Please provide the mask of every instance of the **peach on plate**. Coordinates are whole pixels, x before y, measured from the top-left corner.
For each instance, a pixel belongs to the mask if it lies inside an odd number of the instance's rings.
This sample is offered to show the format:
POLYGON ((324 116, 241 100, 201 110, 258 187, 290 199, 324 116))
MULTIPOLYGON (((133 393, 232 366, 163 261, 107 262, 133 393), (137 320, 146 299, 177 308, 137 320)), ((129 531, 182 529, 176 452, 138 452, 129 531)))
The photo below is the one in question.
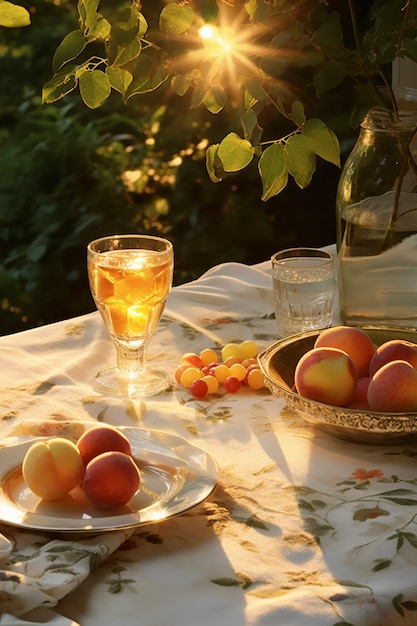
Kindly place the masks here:
POLYGON ((367 394, 368 402, 371 410, 381 412, 412 412, 417 410, 417 370, 409 363, 405 361, 398 360, 391 361, 379 368, 370 381, 367 394))
POLYGON ((76 444, 86 467, 90 460, 102 453, 112 451, 119 451, 131 456, 131 448, 129 440, 123 435, 121 431, 109 426, 96 426, 84 432, 78 440, 76 444))
POLYGON ((135 462, 132 457, 121 452, 115 451, 110 452, 106 452, 95 457, 90 461, 85 469, 84 479, 82 485, 85 494, 92 503, 102 509, 111 509, 120 507, 128 503, 131 498, 136 492, 140 485, 140 472, 135 462))
POLYGON ((370 375, 372 376, 384 365, 389 362, 396 360, 400 360, 408 362, 417 370, 417 344, 401 339, 394 339, 382 343, 376 350, 370 364, 370 375))
POLYGON ((310 350, 301 357, 296 366, 294 380, 296 389, 299 394, 309 399, 335 406, 342 406, 347 404, 353 399, 357 382, 357 371, 353 361, 350 356, 340 349, 329 347, 318 347, 310 350))
POLYGON ((67 439, 57 437, 46 441, 38 441, 29 448, 24 457, 22 467, 22 472, 25 483, 34 494, 45 500, 53 500, 62 498, 83 481, 84 464, 77 446, 67 439))
POLYGON ((361 377, 368 375, 371 360, 375 352, 375 345, 369 336, 361 329, 356 327, 342 326, 335 326, 324 330, 319 334, 315 342, 314 347, 331 347, 340 349, 347 353, 353 361, 356 367, 358 376, 361 377))

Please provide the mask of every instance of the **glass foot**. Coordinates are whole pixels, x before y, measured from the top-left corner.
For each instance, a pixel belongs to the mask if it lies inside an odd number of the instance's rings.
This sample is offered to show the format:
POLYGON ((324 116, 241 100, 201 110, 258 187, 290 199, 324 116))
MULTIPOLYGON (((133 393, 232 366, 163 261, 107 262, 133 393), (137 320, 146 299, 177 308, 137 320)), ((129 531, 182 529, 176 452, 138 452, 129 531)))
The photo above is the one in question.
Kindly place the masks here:
POLYGON ((132 397, 140 397, 156 395, 169 387, 169 376, 164 370, 156 368, 148 368, 144 371, 138 374, 124 374, 115 367, 100 370, 96 375, 95 380, 95 386, 98 391, 112 395, 132 397))

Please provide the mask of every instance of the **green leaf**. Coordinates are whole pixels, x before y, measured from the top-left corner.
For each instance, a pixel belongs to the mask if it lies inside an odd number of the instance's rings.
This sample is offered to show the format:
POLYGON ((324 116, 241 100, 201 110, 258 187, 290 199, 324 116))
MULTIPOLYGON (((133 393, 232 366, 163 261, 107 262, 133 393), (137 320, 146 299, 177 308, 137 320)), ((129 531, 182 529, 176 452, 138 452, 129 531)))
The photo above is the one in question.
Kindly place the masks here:
POLYGON ((335 88, 343 82, 347 75, 347 71, 344 66, 334 63, 324 63, 315 70, 313 77, 313 83, 319 97, 323 94, 335 88))
POLYGON ((99 14, 97 14, 97 18, 91 28, 87 32, 87 36, 89 41, 93 41, 97 39, 102 39, 100 40, 106 41, 110 35, 110 31, 111 27, 109 22, 105 18, 99 14))
POLYGON ((344 57, 345 51, 343 40, 343 34, 340 22, 340 15, 336 12, 333 13, 329 14, 325 22, 323 22, 319 28, 313 33, 313 39, 325 53, 334 58, 344 57))
POLYGON ((306 120, 306 118, 304 110, 304 105, 299 101, 294 101, 291 108, 291 116, 295 124, 299 127, 303 126, 306 120))
POLYGON ((127 90, 133 79, 132 74, 128 70, 121 68, 107 67, 106 71, 110 85, 124 97, 126 94, 127 90))
POLYGON ((240 170, 247 166, 251 161, 253 157, 253 148, 250 142, 244 139, 241 139, 237 134, 232 132, 227 135, 221 142, 218 149, 218 156, 226 172, 235 172, 240 170))
POLYGON ((217 585, 228 587, 233 586, 240 586, 240 581, 235 579, 229 578, 220 578, 216 579, 211 579, 211 582, 217 585))
POLYGON ((167 36, 173 36, 183 34, 193 23, 195 15, 193 10, 190 6, 171 3, 164 7, 161 12, 159 22, 159 26, 162 33, 167 36))
POLYGON ((53 71, 56 72, 65 64, 69 61, 75 59, 82 51, 87 46, 88 42, 84 37, 81 31, 77 29, 66 35, 56 50, 53 59, 53 71))
POLYGON ((28 26, 31 22, 30 15, 28 11, 23 7, 14 4, 5 0, 0 0, 0 26, 12 28, 28 26))
POLYGON ((206 152, 206 167, 210 178, 212 182, 217 183, 222 181, 225 174, 224 170, 222 166, 221 162, 218 157, 218 150, 219 144, 214 144, 209 146, 206 152))
POLYGON ((142 46, 140 39, 136 38, 132 40, 125 46, 118 45, 117 40, 113 38, 108 41, 107 54, 109 65, 114 66, 122 66, 136 59, 141 54, 142 46))
POLYGON ((263 530, 268 530, 268 527, 256 514, 242 520, 248 527, 251 527, 263 530))
POLYGON ((299 134, 295 134, 289 138, 285 145, 288 171, 294 178, 298 186, 302 189, 306 188, 310 183, 316 168, 316 158, 315 154, 312 150, 310 141, 306 136, 299 134))
POLYGON ((76 76, 76 66, 72 66, 71 68, 67 67, 62 71, 56 73, 54 77, 43 86, 42 93, 42 102, 45 104, 49 104, 57 101, 75 89, 78 83, 76 76))
POLYGON ((392 561, 388 559, 379 559, 375 560, 376 564, 372 569, 373 572, 377 572, 387 568, 391 565, 392 561))
POLYGON ((403 535, 412 547, 417 549, 417 536, 413 533, 403 533, 403 535))
POLYGON ((146 33, 148 26, 146 20, 133 3, 132 5, 121 10, 111 17, 111 26, 107 44, 107 57, 110 65, 117 66, 122 66, 137 58, 141 51, 142 47, 141 37, 146 33))
POLYGON ((403 598, 403 594, 399 594, 393 598, 392 603, 395 609, 400 615, 404 616, 404 612, 401 605, 402 603, 403 598))
POLYGON ((325 535, 330 531, 334 529, 332 526, 326 523, 320 523, 316 518, 311 517, 305 519, 304 522, 306 530, 314 536, 314 537, 318 538, 325 535))
POLYGON ((99 70, 84 70, 79 76, 79 87, 81 96, 84 102, 89 108, 94 109, 100 107, 108 98, 111 92, 111 88, 107 74, 99 70))
POLYGON ((243 113, 240 119, 244 133, 246 139, 250 139, 255 128, 257 126, 258 120, 256 113, 252 109, 248 109, 244 114, 243 113))
POLYGON ((269 97, 259 80, 253 78, 249 78, 245 83, 245 104, 246 108, 250 108, 254 106, 257 102, 262 102, 269 99, 269 97))
POLYGON ((262 182, 263 188, 262 200, 265 201, 278 194, 284 189, 288 181, 288 172, 286 160, 286 156, 284 146, 280 143, 276 143, 266 148, 263 152, 258 164, 258 167, 262 182))
POLYGON ((323 159, 340 167, 340 149, 339 142, 334 132, 327 127, 320 119, 309 119, 305 124, 302 130, 303 134, 311 140, 311 147, 314 152, 323 159))
POLYGON ((314 506, 308 501, 302 498, 301 497, 298 501, 298 506, 299 508, 310 512, 313 513, 315 510, 314 506))
POLYGON ((404 506, 413 506, 417 505, 417 501, 416 499, 408 498, 385 497, 383 498, 387 500, 390 502, 404 506))
POLYGON ((137 80, 133 80, 128 90, 127 97, 129 98, 136 95, 147 93, 154 91, 160 87, 169 77, 169 72, 163 68, 158 70, 153 74, 151 76, 141 77, 137 80))
POLYGON ((184 75, 176 75, 171 78, 171 86, 173 90, 177 95, 182 96, 187 92, 189 87, 191 83, 191 77, 184 75))
POLYGON ((227 95, 225 89, 220 85, 212 85, 209 90, 206 91, 203 102, 205 106, 211 113, 216 114, 220 112, 224 107, 227 101, 227 95))
POLYGON ((204 85, 198 85, 194 90, 191 98, 190 107, 192 109, 196 108, 203 104, 206 91, 206 89, 204 85))
POLYGON ((100 0, 78 0, 78 10, 80 18, 80 26, 81 30, 87 39, 90 35, 90 31, 95 29, 95 26, 100 16, 97 11, 99 4, 100 0))
POLYGON ((110 37, 119 47, 125 47, 131 43, 137 36, 139 32, 139 11, 133 4, 129 7, 126 7, 116 12, 116 13, 111 19, 111 26, 110 37))
POLYGON ((270 3, 265 0, 248 0, 245 4, 245 9, 255 22, 263 23, 261 22, 267 23, 270 18, 270 3))
POLYGON ((414 490, 406 488, 396 488, 398 489, 393 489, 383 492, 377 495, 384 497, 401 496, 416 495, 416 493, 414 490))

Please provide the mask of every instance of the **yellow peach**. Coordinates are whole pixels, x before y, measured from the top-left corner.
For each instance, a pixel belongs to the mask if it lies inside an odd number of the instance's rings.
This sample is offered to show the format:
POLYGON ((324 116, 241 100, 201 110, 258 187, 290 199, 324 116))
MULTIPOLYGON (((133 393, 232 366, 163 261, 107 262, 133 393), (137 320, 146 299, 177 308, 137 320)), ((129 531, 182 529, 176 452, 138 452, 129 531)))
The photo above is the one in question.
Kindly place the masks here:
POLYGON ((67 439, 57 437, 46 441, 38 441, 29 448, 25 455, 22 466, 23 477, 30 490, 39 497, 46 500, 55 500, 63 497, 82 482, 84 471, 84 464, 77 446, 67 439))
POLYGON ((352 400, 355 392, 357 381, 357 371, 352 359, 343 351, 336 348, 324 347, 312 348, 302 356, 296 366, 294 383, 298 393, 307 398, 335 406, 344 406, 352 400))

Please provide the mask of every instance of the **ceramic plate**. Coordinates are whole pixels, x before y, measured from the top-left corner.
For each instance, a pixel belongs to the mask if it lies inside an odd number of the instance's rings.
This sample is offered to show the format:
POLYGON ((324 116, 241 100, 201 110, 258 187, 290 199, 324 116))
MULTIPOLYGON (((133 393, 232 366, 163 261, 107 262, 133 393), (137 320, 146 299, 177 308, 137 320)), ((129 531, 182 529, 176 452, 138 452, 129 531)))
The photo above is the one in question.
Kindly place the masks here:
POLYGON ((63 499, 52 501, 41 500, 29 490, 23 479, 21 467, 26 451, 37 439, 41 440, 46 438, 32 438, 28 441, 0 449, 0 522, 23 528, 57 533, 95 533, 128 528, 161 521, 180 514, 200 503, 210 495, 216 484, 217 467, 213 459, 205 452, 180 437, 157 431, 151 431, 132 428, 120 428, 130 441, 133 455, 141 473, 141 486, 126 506, 110 511, 104 511, 90 504, 79 487, 74 490, 63 499))

